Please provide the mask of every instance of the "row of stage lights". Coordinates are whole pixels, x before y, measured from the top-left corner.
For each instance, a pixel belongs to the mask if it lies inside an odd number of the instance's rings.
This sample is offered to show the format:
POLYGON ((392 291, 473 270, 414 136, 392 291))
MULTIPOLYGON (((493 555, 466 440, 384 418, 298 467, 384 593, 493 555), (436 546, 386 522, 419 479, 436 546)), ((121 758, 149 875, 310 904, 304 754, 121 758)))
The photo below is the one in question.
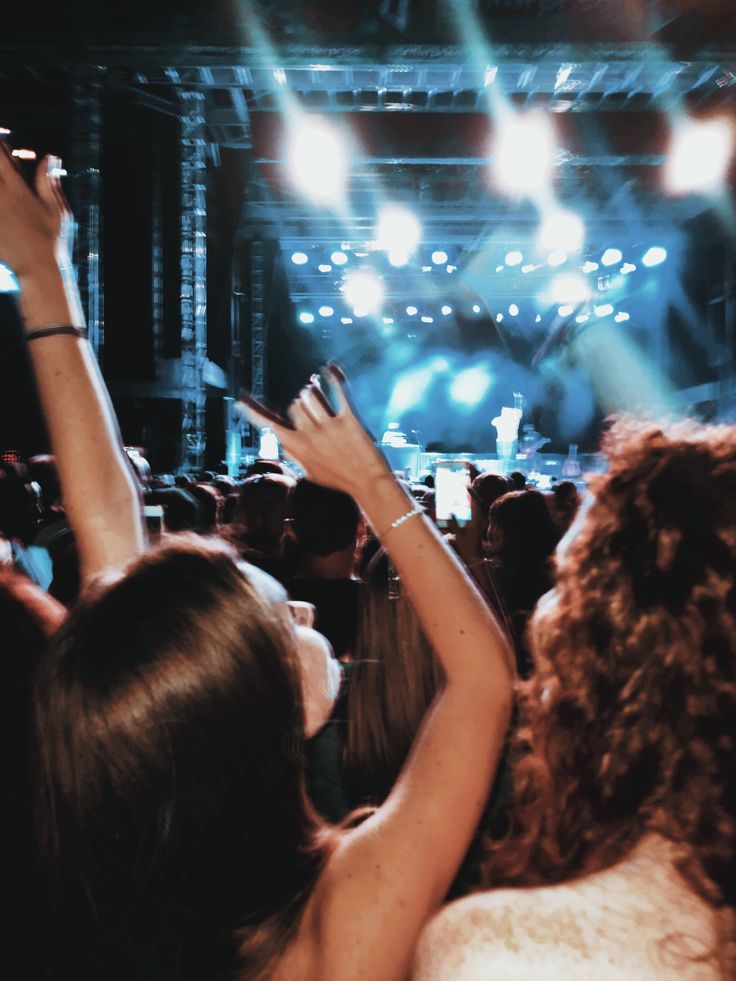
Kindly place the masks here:
MULTIPOLYGON (((513 197, 536 196, 545 192, 552 184, 556 160, 560 151, 551 114, 540 111, 517 113, 509 110, 496 118, 496 131, 489 149, 493 181, 499 191, 513 197)), ((347 143, 338 127, 322 116, 300 113, 290 123, 287 136, 286 161, 291 180, 297 190, 319 206, 342 208, 346 203, 349 172, 349 153, 347 143)), ((735 143, 734 124, 726 117, 699 119, 684 117, 673 121, 671 139, 664 170, 664 187, 667 192, 678 195, 693 193, 717 193, 725 184, 733 156, 735 143)), ((418 224, 405 226, 408 241, 418 234, 418 224)), ((409 249, 397 249, 394 254, 400 259, 409 249)))
MULTIPOLYGON (((579 272, 558 272, 540 294, 540 300, 550 306, 558 306, 559 316, 569 316, 576 305, 593 303, 596 293, 602 293, 610 288, 609 274, 599 277, 596 286, 591 283, 591 274, 619 266, 618 272, 621 277, 629 276, 640 268, 636 263, 624 260, 622 249, 610 247, 602 252, 598 261, 588 258, 579 267, 579 272)), ((358 319, 381 314, 385 299, 385 286, 382 278, 372 269, 359 269, 344 273, 340 287, 343 304, 348 309, 339 317, 342 324, 349 325, 358 319)), ((496 267, 496 272, 500 273, 507 269, 529 273, 543 267, 535 264, 524 265, 524 254, 519 250, 512 250, 505 255, 504 262, 496 267)), ((638 259, 642 267, 652 269, 664 263, 668 257, 668 251, 662 246, 652 246, 638 259)), ((421 323, 433 324, 437 313, 420 313, 418 305, 410 304, 404 309, 408 318, 420 316, 421 323)), ((336 303, 326 303, 318 308, 317 315, 322 319, 332 319, 336 314, 336 303)), ((299 314, 299 321, 306 327, 316 322, 316 316, 312 311, 302 310, 299 314)), ((334 264, 344 266, 348 261, 348 252, 342 251, 332 253, 331 259, 334 264), (341 257, 341 262, 335 263, 335 256, 341 257)), ((438 269, 444 266, 448 259, 447 252, 436 250, 432 255, 438 269)), ((453 306, 445 301, 439 308, 439 315, 446 318, 455 312, 453 306)), ((608 304, 594 304, 595 316, 606 316, 614 310, 607 311, 608 304)), ((292 254, 292 261, 301 266, 307 258, 306 252, 292 254)), ((479 303, 471 306, 472 314, 478 316, 483 312, 479 303)), ((509 316, 518 316, 518 305, 510 304, 509 316)), ((394 323, 394 317, 383 316, 383 323, 388 326, 394 323)), ((327 272, 333 268, 328 264, 319 264, 318 269, 327 272)), ((547 263, 554 267, 569 261, 566 254, 562 263, 547 263)), ((495 317, 500 324, 505 315, 499 312, 495 317)), ((456 270, 456 266, 448 265, 447 269, 456 270)))

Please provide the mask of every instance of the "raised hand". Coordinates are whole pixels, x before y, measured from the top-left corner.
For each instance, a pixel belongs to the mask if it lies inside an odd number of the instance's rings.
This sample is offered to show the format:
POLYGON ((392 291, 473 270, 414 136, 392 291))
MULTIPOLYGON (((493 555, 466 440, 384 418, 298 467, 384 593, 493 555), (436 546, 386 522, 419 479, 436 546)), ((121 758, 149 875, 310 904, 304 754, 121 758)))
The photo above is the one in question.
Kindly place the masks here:
POLYGON ((57 174, 61 161, 55 157, 45 157, 38 164, 35 179, 35 193, 24 180, 5 140, 0 140, 0 211, 2 218, 0 225, 0 261, 8 265, 21 280, 42 265, 67 265, 66 241, 71 220, 71 216, 57 174))
POLYGON ((354 414, 346 393, 346 379, 340 368, 332 363, 324 370, 339 409, 334 412, 325 395, 319 377, 315 375, 288 408, 286 420, 248 396, 243 397, 249 421, 259 427, 269 426, 274 430, 288 456, 296 462, 314 482, 355 495, 365 483, 389 473, 386 463, 372 440, 354 414))

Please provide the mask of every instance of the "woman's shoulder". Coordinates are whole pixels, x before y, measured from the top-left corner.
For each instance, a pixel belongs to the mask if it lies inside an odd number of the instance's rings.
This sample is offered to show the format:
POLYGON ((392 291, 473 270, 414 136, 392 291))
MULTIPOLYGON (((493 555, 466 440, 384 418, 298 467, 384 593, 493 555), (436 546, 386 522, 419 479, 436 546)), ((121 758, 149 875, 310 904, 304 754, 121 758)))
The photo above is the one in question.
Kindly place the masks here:
POLYGON ((711 981, 718 976, 707 957, 709 937, 714 941, 708 912, 697 903, 697 910, 683 897, 668 901, 655 881, 650 890, 641 882, 633 882, 625 870, 613 869, 568 883, 526 889, 500 889, 473 894, 444 907, 426 927, 418 946, 411 981, 491 981, 496 978, 553 981, 557 979, 626 979, 630 981, 660 981, 677 978, 692 981, 711 981))

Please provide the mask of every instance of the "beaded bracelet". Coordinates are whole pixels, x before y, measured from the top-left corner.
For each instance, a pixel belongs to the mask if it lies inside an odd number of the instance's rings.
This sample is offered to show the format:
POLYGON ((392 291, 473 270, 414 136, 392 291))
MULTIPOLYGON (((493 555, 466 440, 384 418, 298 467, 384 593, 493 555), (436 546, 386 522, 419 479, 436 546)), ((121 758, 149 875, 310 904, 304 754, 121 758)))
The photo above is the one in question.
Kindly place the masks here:
POLYGON ((424 514, 425 512, 420 508, 413 508, 406 512, 393 521, 380 537, 381 539, 392 530, 397 528, 415 516, 424 514))
POLYGON ((83 327, 77 327, 72 325, 60 324, 52 324, 24 334, 24 337, 26 342, 45 337, 57 335, 68 335, 83 339, 87 339, 87 329, 83 327))

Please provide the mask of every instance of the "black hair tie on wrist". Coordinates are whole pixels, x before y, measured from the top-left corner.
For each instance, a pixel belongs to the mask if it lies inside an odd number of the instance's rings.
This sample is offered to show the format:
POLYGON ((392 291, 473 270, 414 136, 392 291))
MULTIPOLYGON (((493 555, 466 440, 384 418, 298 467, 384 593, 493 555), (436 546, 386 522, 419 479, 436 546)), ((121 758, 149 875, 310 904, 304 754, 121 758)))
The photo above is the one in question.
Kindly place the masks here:
POLYGON ((60 324, 54 324, 29 332, 24 335, 25 341, 28 342, 40 338, 57 335, 68 335, 83 339, 87 339, 87 328, 70 325, 60 324))

